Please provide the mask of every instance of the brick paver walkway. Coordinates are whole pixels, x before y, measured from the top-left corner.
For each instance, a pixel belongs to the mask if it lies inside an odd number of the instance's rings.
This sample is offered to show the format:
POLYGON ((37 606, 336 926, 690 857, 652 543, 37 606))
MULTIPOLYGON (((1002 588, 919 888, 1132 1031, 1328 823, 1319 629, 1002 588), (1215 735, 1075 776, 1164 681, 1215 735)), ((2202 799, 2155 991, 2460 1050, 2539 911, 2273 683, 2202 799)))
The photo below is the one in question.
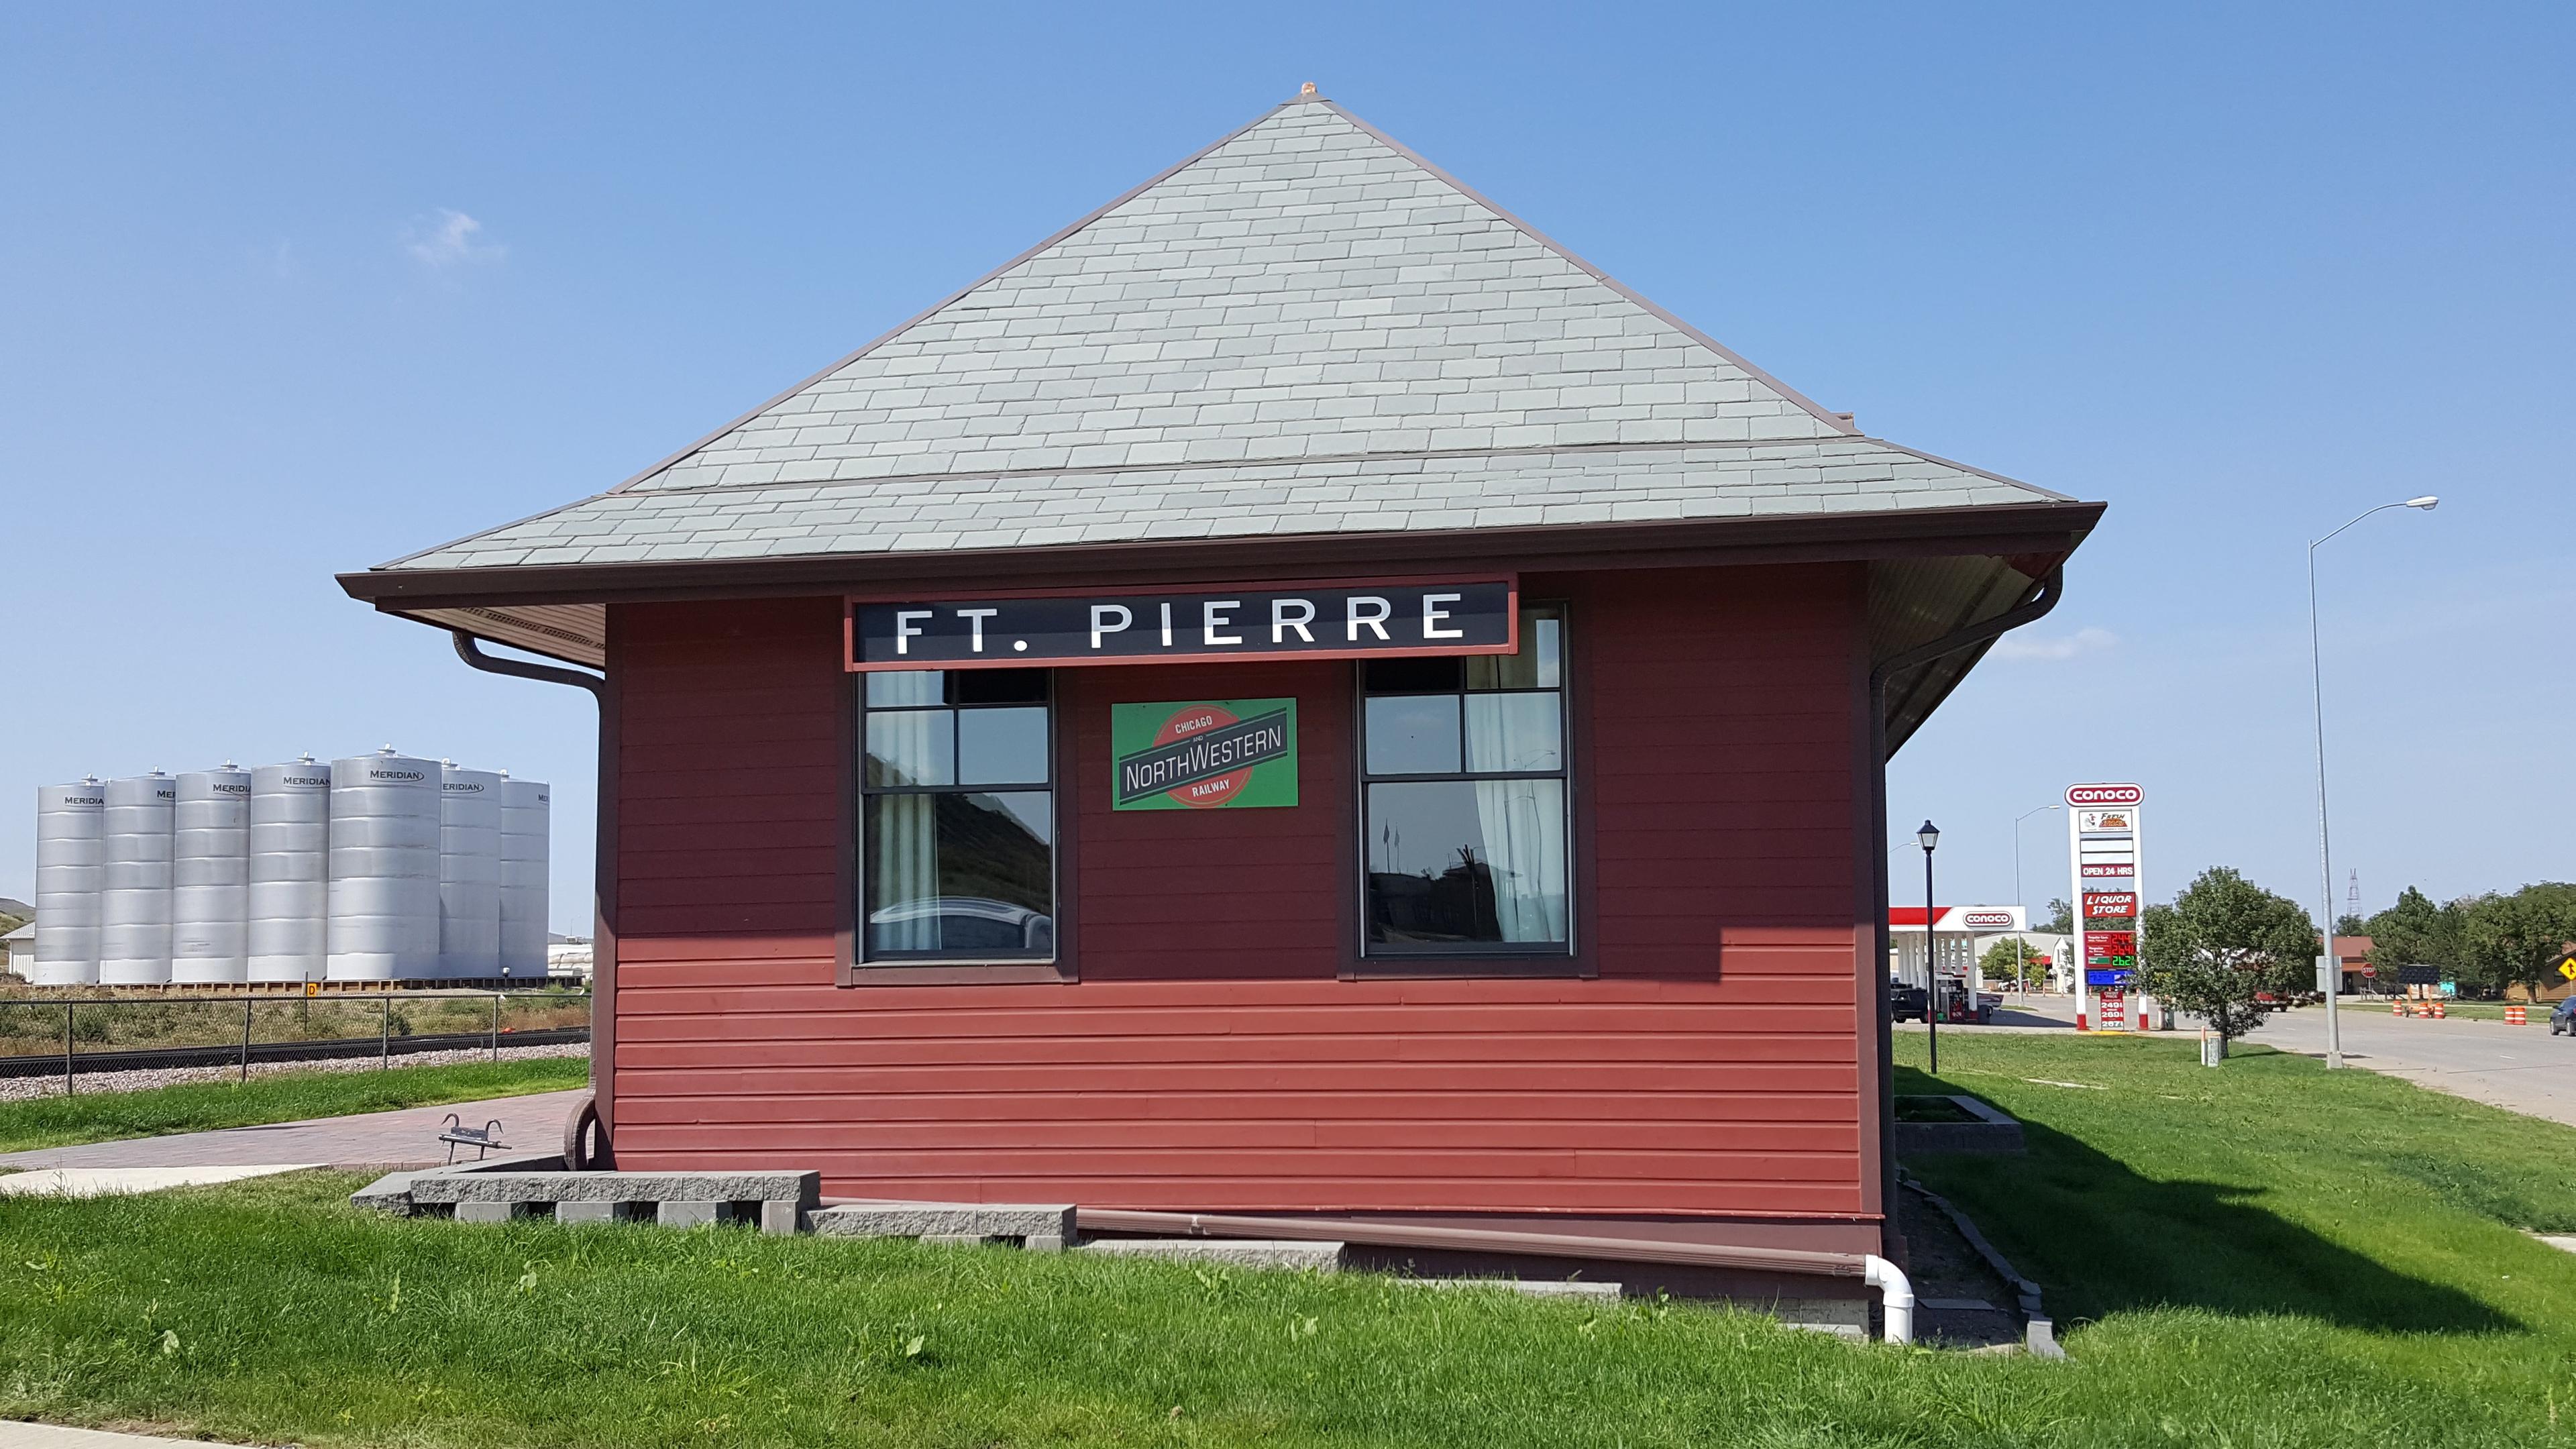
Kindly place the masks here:
POLYGON ((350 1168, 389 1169, 435 1165, 445 1160, 445 1148, 436 1139, 450 1113, 475 1128, 494 1118, 503 1122, 505 1143, 519 1152, 546 1151, 560 1146, 565 1123, 582 1094, 576 1090, 386 1112, 0 1154, 0 1170, 63 1167, 153 1167, 314 1163, 350 1168))

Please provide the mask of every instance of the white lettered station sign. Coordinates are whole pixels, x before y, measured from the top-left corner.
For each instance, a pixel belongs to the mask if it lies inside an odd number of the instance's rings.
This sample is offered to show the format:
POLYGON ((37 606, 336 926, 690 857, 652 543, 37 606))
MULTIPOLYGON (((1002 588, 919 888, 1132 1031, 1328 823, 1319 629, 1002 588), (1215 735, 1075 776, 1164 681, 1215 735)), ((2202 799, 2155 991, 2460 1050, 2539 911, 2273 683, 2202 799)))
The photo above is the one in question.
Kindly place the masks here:
POLYGON ((2135 1029, 2138 926, 2142 894, 2140 818, 2143 792, 2135 783, 2094 783, 2069 786, 2066 797, 2081 973, 2077 980, 2077 1029, 2123 1033, 2135 1029))

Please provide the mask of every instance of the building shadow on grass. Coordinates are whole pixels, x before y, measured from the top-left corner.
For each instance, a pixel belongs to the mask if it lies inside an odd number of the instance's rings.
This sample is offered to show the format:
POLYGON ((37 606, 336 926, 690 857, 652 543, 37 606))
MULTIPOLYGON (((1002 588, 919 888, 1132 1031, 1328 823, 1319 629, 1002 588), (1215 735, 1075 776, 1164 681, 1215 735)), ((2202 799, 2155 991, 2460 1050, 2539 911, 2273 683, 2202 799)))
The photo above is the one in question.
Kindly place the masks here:
POLYGON ((2280 1216, 2266 1205, 2275 1190, 2259 1185, 2149 1179, 2073 1137, 2025 1120, 2026 1157, 1992 1157, 1938 1154, 1906 1159, 1906 1168, 1963 1209, 2023 1273, 2041 1284, 2053 1315, 2062 1322, 2095 1319, 2124 1310, 2184 1306, 2233 1315, 2298 1315, 2357 1329, 2402 1333, 2481 1334, 2522 1330, 2525 1324, 2456 1289, 2403 1274, 2280 1216))

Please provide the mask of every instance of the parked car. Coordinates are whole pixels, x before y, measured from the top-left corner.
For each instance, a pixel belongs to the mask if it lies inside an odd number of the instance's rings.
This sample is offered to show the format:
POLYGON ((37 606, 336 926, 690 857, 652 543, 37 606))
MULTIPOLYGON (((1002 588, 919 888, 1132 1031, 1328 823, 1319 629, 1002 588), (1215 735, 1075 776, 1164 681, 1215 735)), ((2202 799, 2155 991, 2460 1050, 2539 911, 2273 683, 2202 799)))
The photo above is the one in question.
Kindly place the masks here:
POLYGON ((1924 1020, 1926 1015, 1926 993, 1924 989, 1891 980, 1888 991, 1890 1017, 1891 1021, 1924 1020))
POLYGON ((2576 995, 2572 995, 2557 1003, 2549 1019, 2550 1029, 2553 1036, 2565 1034, 2576 1035, 2576 995))
MULTIPOLYGON (((1968 1006, 1968 995, 1954 984, 1945 987, 1943 1022, 1989 1024, 2003 1005, 2002 997, 1996 993, 1975 992, 1973 1007, 1968 1006)), ((1925 1020, 1927 1007, 1927 991, 1922 987, 1891 981, 1889 987, 1889 1014, 1892 1021, 1925 1020)))

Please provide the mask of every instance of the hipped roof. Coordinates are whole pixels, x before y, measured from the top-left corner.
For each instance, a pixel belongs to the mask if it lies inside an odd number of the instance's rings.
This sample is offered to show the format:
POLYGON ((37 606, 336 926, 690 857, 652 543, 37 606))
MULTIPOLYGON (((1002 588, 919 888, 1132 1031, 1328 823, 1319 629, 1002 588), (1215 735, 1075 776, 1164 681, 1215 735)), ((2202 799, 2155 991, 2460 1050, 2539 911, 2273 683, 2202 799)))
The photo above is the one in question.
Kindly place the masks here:
POLYGON ((1328 100, 1296 98, 1039 245, 954 297, 610 491, 343 579, 381 607, 566 658, 597 662, 596 611, 571 584, 676 577, 689 565, 847 561, 855 572, 895 577, 965 555, 1071 553, 1166 543, 1573 531, 1812 518, 2014 512, 2071 545, 2098 507, 1870 437, 1626 288, 1328 100))

